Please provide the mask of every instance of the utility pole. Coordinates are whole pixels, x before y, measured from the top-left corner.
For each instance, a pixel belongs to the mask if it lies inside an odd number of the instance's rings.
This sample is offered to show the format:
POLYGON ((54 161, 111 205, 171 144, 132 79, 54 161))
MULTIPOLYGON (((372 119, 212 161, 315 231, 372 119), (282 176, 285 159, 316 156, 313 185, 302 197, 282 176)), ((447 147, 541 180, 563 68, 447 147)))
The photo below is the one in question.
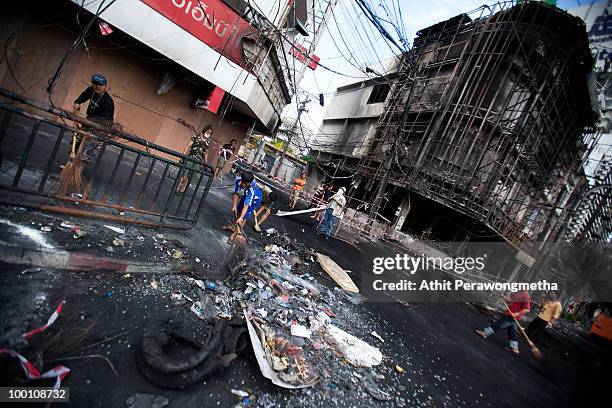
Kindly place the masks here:
POLYGON ((306 105, 312 101, 308 98, 300 102, 300 105, 298 109, 298 113, 297 118, 291 128, 288 135, 288 139, 285 145, 284 145, 282 153, 280 157, 277 161, 273 173, 274 176, 277 177, 281 166, 286 156, 287 151, 294 135, 297 127, 300 121, 301 116, 303 112, 307 111, 306 105))

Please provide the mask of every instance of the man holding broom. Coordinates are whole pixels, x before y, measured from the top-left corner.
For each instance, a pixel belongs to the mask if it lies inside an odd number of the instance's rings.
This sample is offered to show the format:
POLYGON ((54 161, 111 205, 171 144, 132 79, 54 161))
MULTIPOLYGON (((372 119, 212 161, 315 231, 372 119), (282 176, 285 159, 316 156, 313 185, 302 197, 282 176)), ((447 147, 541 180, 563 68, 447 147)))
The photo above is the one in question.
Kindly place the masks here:
MULTIPOLYGON (((114 117, 114 102, 112 98, 106 91, 107 85, 107 78, 101 74, 94 74, 91 79, 92 85, 84 90, 74 102, 73 109, 75 113, 80 111, 80 105, 88 101, 86 116, 88 120, 99 123, 103 125, 112 125, 114 117)), ((81 158, 85 161, 91 160, 99 148, 100 144, 99 140, 89 140, 84 147, 81 158)))
MULTIPOLYGON (((100 146, 101 142, 96 138, 93 139, 85 135, 80 136, 74 131, 71 146, 70 159, 62 168, 59 178, 58 194, 63 195, 67 195, 81 188, 83 183, 82 171, 85 164, 94 158, 100 146)), ((74 101, 73 110, 76 113, 80 111, 81 104, 88 102, 87 112, 86 115, 87 119, 105 126, 111 126, 114 118, 114 102, 110 95, 106 92, 107 84, 107 80, 102 74, 94 74, 91 79, 92 85, 84 90, 74 101)))
POLYGON ((507 329, 509 340, 509 347, 506 347, 507 350, 512 352, 516 355, 520 355, 518 344, 518 323, 517 321, 530 311, 531 301, 530 295, 526 290, 515 294, 511 294, 509 298, 505 296, 504 300, 511 302, 506 304, 506 309, 503 315, 499 319, 489 326, 481 330, 476 330, 476 333, 485 339, 492 335, 500 329, 507 329))

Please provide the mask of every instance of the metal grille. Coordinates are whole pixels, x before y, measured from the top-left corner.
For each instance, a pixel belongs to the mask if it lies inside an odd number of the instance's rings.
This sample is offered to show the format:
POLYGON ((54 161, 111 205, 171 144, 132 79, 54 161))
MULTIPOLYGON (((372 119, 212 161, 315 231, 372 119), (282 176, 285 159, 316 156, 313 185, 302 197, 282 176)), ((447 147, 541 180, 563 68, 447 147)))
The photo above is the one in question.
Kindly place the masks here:
POLYGON ((3 201, 10 204, 35 207, 44 210, 146 225, 185 229, 191 228, 197 223, 212 181, 212 171, 210 167, 169 149, 156 145, 117 129, 108 129, 59 109, 19 96, 0 88, 0 95, 9 99, 0 104, 0 146, 2 157, 0 172, 0 189, 5 190, 3 201), (82 169, 84 184, 80 191, 70 191, 65 194, 58 193, 60 165, 68 163, 73 135, 87 136, 100 142, 99 148, 82 169), (180 195, 175 194, 182 175, 188 176, 189 183, 185 192, 180 195), (80 128, 69 126, 63 118, 82 124, 80 128), (25 109, 17 107, 17 103, 25 105, 25 109))

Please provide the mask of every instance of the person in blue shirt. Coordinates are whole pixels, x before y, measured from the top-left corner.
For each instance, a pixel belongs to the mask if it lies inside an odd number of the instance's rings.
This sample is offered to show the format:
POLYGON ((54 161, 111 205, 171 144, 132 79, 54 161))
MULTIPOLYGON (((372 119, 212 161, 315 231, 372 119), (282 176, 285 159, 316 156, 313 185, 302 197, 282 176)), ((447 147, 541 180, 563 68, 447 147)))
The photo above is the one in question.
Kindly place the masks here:
POLYGON ((242 230, 247 219, 261 206, 263 198, 262 190, 258 186, 252 173, 244 170, 236 179, 233 197, 232 213, 234 214, 234 228, 232 228, 232 234, 228 240, 230 244, 242 230))

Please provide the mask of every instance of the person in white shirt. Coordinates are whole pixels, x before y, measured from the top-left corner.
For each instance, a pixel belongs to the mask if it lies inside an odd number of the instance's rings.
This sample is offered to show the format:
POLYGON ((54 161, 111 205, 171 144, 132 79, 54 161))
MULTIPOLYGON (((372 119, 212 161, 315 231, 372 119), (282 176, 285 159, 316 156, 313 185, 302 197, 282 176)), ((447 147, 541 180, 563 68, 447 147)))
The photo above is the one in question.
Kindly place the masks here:
POLYGON ((344 197, 345 189, 344 187, 341 187, 330 199, 327 209, 325 210, 324 219, 319 230, 319 234, 323 234, 327 241, 331 235, 333 231, 333 227, 336 219, 342 216, 344 208, 346 204, 346 198, 344 197))

